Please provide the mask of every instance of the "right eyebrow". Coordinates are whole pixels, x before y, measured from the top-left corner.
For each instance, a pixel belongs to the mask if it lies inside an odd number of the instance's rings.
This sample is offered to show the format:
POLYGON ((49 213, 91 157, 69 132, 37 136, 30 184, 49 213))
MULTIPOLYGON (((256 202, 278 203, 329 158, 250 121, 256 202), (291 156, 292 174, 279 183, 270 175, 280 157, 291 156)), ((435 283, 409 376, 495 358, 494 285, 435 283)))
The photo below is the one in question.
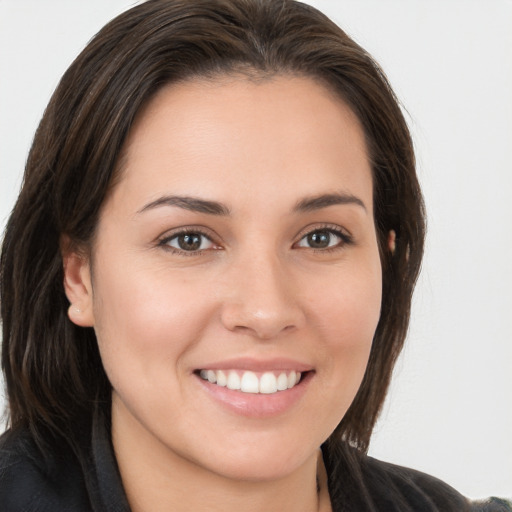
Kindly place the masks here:
POLYGON ((293 210, 300 212, 304 212, 318 210, 334 205, 340 205, 353 204, 361 207, 367 213, 367 209, 364 203, 360 198, 348 193, 341 192, 337 193, 321 194, 317 196, 307 197, 298 202, 293 210))
POLYGON ((160 207, 178 207, 186 210, 213 215, 229 216, 231 212, 228 207, 220 202, 201 199, 196 197, 186 196, 163 196, 147 204, 137 212, 138 214, 160 207))

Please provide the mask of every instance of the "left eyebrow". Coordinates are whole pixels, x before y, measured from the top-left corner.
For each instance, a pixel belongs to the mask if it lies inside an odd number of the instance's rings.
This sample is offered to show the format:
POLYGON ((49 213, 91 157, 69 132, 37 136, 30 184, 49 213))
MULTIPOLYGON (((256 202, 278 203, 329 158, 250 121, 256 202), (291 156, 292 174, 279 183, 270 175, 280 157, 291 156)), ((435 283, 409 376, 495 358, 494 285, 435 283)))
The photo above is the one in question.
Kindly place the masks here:
POLYGON ((301 200, 295 205, 294 210, 296 212, 305 212, 312 211, 328 207, 334 205, 340 205, 353 204, 362 207, 367 213, 367 209, 363 201, 359 198, 351 194, 343 193, 331 193, 329 194, 323 194, 315 196, 307 197, 301 200))
POLYGON ((139 214, 149 210, 165 206, 170 207, 176 207, 187 210, 205 214, 225 216, 230 215, 230 209, 225 205, 216 201, 212 201, 190 196, 164 196, 145 205, 142 209, 137 212, 139 214))

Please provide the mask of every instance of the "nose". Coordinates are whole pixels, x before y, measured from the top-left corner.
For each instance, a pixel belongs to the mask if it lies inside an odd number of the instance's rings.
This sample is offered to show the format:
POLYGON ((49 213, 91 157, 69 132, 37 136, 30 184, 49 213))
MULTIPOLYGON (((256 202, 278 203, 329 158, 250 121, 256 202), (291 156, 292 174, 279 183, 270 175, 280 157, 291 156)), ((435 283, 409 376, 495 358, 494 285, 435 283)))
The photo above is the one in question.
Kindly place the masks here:
POLYGON ((285 264, 279 261, 276 256, 253 255, 246 257, 225 274, 227 292, 222 307, 221 317, 224 327, 231 331, 243 333, 264 340, 275 338, 285 331, 290 332, 302 326, 305 320, 304 312, 301 306, 298 294, 298 284, 285 264))

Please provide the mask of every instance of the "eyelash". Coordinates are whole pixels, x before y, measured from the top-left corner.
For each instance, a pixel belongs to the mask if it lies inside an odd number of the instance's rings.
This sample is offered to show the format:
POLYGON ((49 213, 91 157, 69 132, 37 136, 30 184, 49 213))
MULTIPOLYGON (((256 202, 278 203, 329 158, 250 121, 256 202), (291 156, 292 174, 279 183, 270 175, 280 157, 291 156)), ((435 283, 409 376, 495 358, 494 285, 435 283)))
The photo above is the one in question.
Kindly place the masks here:
MULTIPOLYGON (((298 241, 293 244, 294 247, 306 237, 318 232, 326 232, 339 238, 342 241, 331 247, 322 248, 304 247, 297 247, 301 249, 308 249, 314 252, 324 253, 328 253, 340 250, 347 245, 352 245, 354 242, 353 237, 338 226, 326 224, 318 226, 313 229, 308 229, 299 234, 298 241)), ((165 236, 159 240, 157 245, 167 251, 184 256, 196 256, 212 249, 203 249, 188 251, 175 248, 168 245, 170 241, 178 237, 188 235, 199 235, 208 239, 211 243, 215 245, 211 235, 200 228, 189 227, 165 236)), ((213 250, 218 250, 214 248, 213 250)))
POLYGON ((341 240, 339 243, 331 247, 322 248, 304 247, 304 248, 314 252, 323 254, 338 251, 344 248, 345 246, 354 244, 354 239, 351 235, 336 225, 324 224, 325 225, 316 226, 312 229, 308 228, 299 234, 299 240, 293 245, 296 245, 309 235, 320 232, 326 232, 334 235, 341 240))
POLYGON ((158 246, 169 252, 183 256, 196 256, 201 254, 210 249, 201 249, 194 251, 188 251, 175 248, 168 245, 170 241, 177 238, 181 236, 190 235, 199 235, 209 240, 213 244, 215 245, 215 243, 212 239, 211 235, 200 228, 191 227, 177 231, 169 235, 169 234, 166 235, 158 241, 158 246))

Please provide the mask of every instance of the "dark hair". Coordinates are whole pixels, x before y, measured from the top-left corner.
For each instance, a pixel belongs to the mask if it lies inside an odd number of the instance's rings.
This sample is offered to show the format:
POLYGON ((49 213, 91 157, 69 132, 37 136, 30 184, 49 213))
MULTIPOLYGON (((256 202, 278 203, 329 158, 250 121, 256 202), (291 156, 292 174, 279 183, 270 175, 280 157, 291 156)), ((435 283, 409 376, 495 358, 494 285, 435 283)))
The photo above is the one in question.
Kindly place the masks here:
POLYGON ((330 438, 331 444, 345 441, 365 452, 388 387, 394 364, 403 344, 408 326, 412 293, 422 259, 424 236, 424 207, 416 175, 412 141, 400 107, 381 69, 369 55, 328 18, 313 8, 292 0, 149 0, 114 19, 97 34, 65 73, 42 118, 28 158, 22 190, 7 225, 1 256, 1 311, 3 323, 2 363, 8 395, 11 428, 29 427, 37 440, 46 432, 59 433, 72 443, 74 425, 91 416, 95 407, 110 407, 110 385, 103 369, 93 329, 74 326, 67 317, 68 302, 63 289, 63 266, 60 243, 63 233, 77 246, 87 247, 94 234, 100 208, 114 182, 123 145, 137 114, 157 91, 167 83, 238 72, 254 78, 287 73, 314 78, 336 92, 353 110, 364 128, 373 173, 375 221, 383 271, 383 296, 380 318, 363 382, 348 412, 330 438), (388 251, 387 240, 390 229, 397 234, 396 251, 388 251))

